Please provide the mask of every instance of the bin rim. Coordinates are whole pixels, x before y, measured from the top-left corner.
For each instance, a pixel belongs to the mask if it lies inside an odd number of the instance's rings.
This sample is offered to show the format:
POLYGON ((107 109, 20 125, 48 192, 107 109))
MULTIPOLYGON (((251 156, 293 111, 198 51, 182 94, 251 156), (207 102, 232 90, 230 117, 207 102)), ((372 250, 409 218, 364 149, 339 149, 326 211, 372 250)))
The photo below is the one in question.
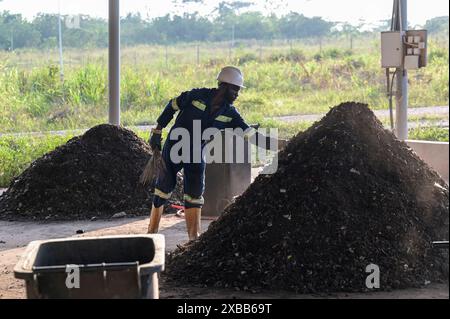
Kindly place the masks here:
POLYGON ((149 263, 143 264, 138 266, 138 269, 141 275, 147 275, 156 272, 160 272, 164 270, 165 260, 165 237, 161 234, 140 234, 136 235, 114 235, 102 236, 80 237, 73 237, 53 239, 31 241, 27 246, 25 251, 14 268, 14 274, 15 278, 28 280, 34 276, 33 265, 40 247, 43 244, 56 242, 79 241, 100 239, 112 239, 121 238, 125 239, 130 238, 148 238, 153 240, 155 253, 153 260, 149 263))

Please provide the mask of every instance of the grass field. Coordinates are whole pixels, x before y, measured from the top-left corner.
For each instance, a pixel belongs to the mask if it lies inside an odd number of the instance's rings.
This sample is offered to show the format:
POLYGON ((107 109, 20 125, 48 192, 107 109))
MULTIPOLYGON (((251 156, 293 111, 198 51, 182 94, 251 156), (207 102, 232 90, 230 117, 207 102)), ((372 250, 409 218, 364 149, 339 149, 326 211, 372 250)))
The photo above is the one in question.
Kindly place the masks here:
MULTIPOLYGON (((124 47, 122 53, 121 118, 124 126, 153 124, 167 102, 183 91, 196 87, 215 87, 215 76, 223 65, 232 64, 240 66, 245 74, 247 89, 243 90, 236 105, 248 123, 259 123, 264 127, 277 127, 281 137, 288 138, 310 126, 311 122, 299 122, 289 123, 269 118, 286 115, 325 113, 330 108, 342 102, 353 101, 368 103, 372 109, 387 109, 385 70, 380 68, 379 41, 377 36, 354 40, 354 46, 351 51, 344 39, 323 42, 321 48, 316 40, 289 42, 276 42, 263 44, 256 42, 237 43, 232 51, 226 43, 176 45, 171 47, 156 46, 124 47)), ((80 129, 85 129, 107 121, 107 50, 96 49, 88 52, 81 50, 65 50, 64 81, 61 81, 56 52, 27 50, 0 53, 0 133, 80 129)), ((426 68, 409 73, 409 107, 448 105, 448 42, 431 38, 429 44, 429 64, 426 68)), ((43 136, 0 136, 0 187, 6 187, 14 176, 18 175, 34 160, 70 139, 74 134, 43 136)), ((410 139, 448 141, 448 128, 418 128, 410 131, 410 139)), ((439 116, 429 114, 415 120, 441 120, 439 116)), ((148 139, 148 132, 136 131, 144 139, 148 139)), ((388 119, 382 119, 386 126, 388 119)))
MULTIPOLYGON (((354 49, 323 47, 321 51, 316 44, 299 42, 291 43, 278 43, 262 47, 255 43, 238 44, 232 52, 222 44, 202 44, 198 63, 196 46, 190 45, 167 47, 167 65, 165 57, 166 47, 146 46, 122 49, 122 78, 121 99, 122 121, 124 125, 153 124, 167 101, 183 91, 196 87, 212 87, 216 85, 215 78, 221 67, 227 64, 239 65, 245 73, 247 89, 243 91, 236 105, 248 122, 261 122, 263 118, 286 115, 322 113, 343 101, 355 101, 368 103, 374 109, 387 109, 385 72, 380 66, 378 38, 360 39, 354 49)), ((70 50, 65 53, 64 83, 60 81, 59 67, 54 53, 27 51, 0 54, 0 132, 40 131, 85 128, 107 121, 107 65, 106 50, 93 50, 86 52, 79 50, 70 50)), ((422 70, 410 72, 410 88, 409 103, 411 107, 420 106, 448 105, 448 50, 444 42, 435 43, 430 39, 429 65, 422 70)))

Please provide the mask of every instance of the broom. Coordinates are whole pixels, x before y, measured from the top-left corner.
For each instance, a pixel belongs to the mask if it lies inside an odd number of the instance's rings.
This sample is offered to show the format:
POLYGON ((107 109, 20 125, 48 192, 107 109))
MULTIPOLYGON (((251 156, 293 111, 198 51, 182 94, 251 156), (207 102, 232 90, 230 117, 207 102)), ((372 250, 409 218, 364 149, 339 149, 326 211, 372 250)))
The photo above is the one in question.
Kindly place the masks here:
POLYGON ((159 176, 160 172, 166 169, 166 167, 164 161, 162 157, 161 150, 155 149, 157 150, 152 150, 152 155, 150 159, 147 163, 140 177, 140 183, 145 186, 151 184, 155 178, 159 176))

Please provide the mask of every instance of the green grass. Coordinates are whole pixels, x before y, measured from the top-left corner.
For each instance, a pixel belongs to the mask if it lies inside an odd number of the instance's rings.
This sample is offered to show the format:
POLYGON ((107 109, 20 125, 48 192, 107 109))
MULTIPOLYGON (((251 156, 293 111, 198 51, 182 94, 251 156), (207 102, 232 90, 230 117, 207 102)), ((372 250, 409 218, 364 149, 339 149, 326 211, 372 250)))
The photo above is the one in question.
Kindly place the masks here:
MULTIPOLYGON (((45 154, 55 149, 56 147, 65 143, 74 136, 73 134, 63 135, 52 135, 49 134, 40 136, 0 136, 0 187, 8 187, 13 177, 17 176, 21 173, 35 160, 45 154)), ((313 124, 310 122, 299 122, 289 123, 272 120, 266 120, 261 122, 262 127, 279 129, 279 137, 287 139, 301 131, 305 130, 313 124)), ((410 139, 437 141, 449 141, 449 130, 446 128, 417 128, 410 131, 410 139)), ((149 132, 141 130, 134 130, 136 134, 147 142, 149 136, 149 132)))
MULTIPOLYGON (((260 57, 258 46, 239 45, 228 58, 228 49, 220 44, 202 45, 200 65, 196 65, 196 47, 192 45, 181 45, 169 48, 168 66, 165 62, 165 48, 158 46, 142 46, 124 49, 122 53, 122 76, 121 101, 122 123, 126 125, 153 124, 166 103, 183 91, 196 87, 216 87, 215 78, 221 67, 227 64, 239 65, 245 73, 247 87, 235 104, 249 123, 261 117, 270 117, 286 115, 324 113, 330 108, 344 101, 355 101, 368 103, 373 109, 387 109, 387 100, 385 92, 385 75, 380 66, 378 39, 369 38, 364 46, 354 50, 326 48, 321 53, 315 44, 295 43, 292 51, 287 43, 263 48, 264 52, 260 57)), ((57 60, 42 58, 47 52, 32 51, 0 53, 0 132, 39 131, 86 128, 107 121, 108 108, 107 89, 107 63, 106 50, 95 49, 88 52, 77 50, 66 51, 65 82, 61 84, 57 60), (36 65, 21 65, 20 61, 36 61, 36 65)), ((409 72, 409 103, 410 107, 448 104, 448 51, 444 44, 436 45, 430 40, 429 65, 424 69, 409 72)))
MULTIPOLYGON (((145 125, 154 123, 167 102, 180 93, 195 87, 216 87, 215 77, 222 66, 229 64, 239 65, 244 71, 247 89, 242 91, 236 106, 248 123, 260 123, 262 127, 278 128, 280 138, 288 138, 310 126, 310 122, 286 122, 269 119, 276 116, 324 113, 337 104, 347 101, 367 102, 372 109, 387 109, 384 71, 380 66, 378 36, 365 39, 359 39, 355 49, 351 51, 336 42, 330 43, 320 51, 317 41, 294 42, 292 49, 287 43, 277 42, 260 48, 258 43, 238 43, 230 57, 227 44, 213 43, 201 44, 201 56, 198 66, 196 60, 196 45, 183 44, 168 48, 168 59, 166 64, 164 46, 142 46, 122 49, 121 119, 124 126, 145 125)), ((56 51, 44 51, 28 50, 0 53, 0 133, 37 131, 87 129, 95 125, 107 122, 108 109, 107 88, 107 50, 95 49, 87 52, 83 50, 65 50, 65 66, 64 83, 60 81, 56 51)), ((448 105, 448 83, 449 61, 447 43, 442 42, 438 45, 431 39, 429 43, 429 63, 426 68, 409 72, 409 103, 410 107, 441 105, 448 105)), ((0 187, 6 187, 13 177, 21 173, 32 161, 67 141, 73 136, 44 135, 40 136, 0 136, 0 187)), ((419 128, 410 131, 410 139, 448 141, 448 129, 434 128, 419 128)), ((433 121, 441 118, 433 114, 410 119, 433 121)), ((135 130, 142 139, 148 140, 148 132, 135 130)), ((384 124, 388 125, 388 119, 382 119, 384 124)))
POLYGON ((432 141, 449 142, 449 129, 447 128, 416 128, 409 131, 409 139, 416 140, 432 141))
POLYGON ((57 147, 67 142, 74 135, 66 135, 62 136, 56 135, 44 135, 42 136, 0 136, 0 187, 7 187, 14 177, 22 173, 33 161, 45 154, 53 150, 57 147))

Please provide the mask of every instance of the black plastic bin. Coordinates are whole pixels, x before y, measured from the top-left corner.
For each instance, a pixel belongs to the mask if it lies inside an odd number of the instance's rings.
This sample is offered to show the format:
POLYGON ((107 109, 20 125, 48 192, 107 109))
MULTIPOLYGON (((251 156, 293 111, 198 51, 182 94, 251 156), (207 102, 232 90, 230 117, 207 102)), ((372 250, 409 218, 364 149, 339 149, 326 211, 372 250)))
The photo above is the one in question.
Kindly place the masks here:
POLYGON ((154 234, 150 235, 115 236, 99 237, 74 238, 38 241, 34 241, 29 244, 23 256, 14 269, 15 277, 26 281, 27 298, 40 299, 55 298, 94 299, 124 298, 129 299, 136 298, 155 299, 159 298, 158 273, 164 270, 165 241, 163 235, 154 234), (74 265, 79 275, 79 288, 67 284, 69 275, 73 276, 74 265))

